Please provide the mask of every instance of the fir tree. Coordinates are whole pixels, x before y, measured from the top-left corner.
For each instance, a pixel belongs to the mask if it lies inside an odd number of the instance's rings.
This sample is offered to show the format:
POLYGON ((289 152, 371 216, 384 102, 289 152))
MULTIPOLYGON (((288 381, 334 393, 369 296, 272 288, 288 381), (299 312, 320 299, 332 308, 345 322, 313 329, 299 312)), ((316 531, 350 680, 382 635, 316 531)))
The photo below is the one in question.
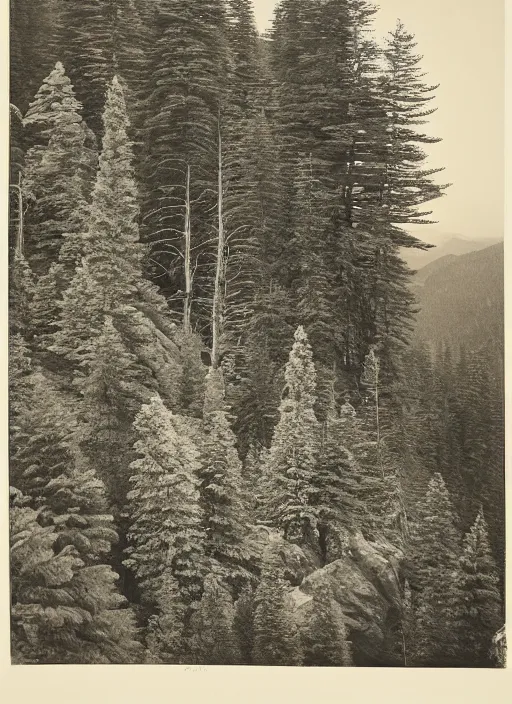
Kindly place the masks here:
POLYGON ((318 492, 315 503, 315 507, 318 514, 318 523, 319 543, 324 564, 337 553, 340 532, 344 529, 361 528, 366 522, 364 501, 366 497, 365 490, 369 488, 369 483, 353 454, 347 447, 347 441, 350 441, 350 433, 346 432, 350 422, 343 413, 340 418, 335 407, 331 407, 326 422, 317 467, 313 481, 318 492))
POLYGON ((195 269, 193 323, 199 318, 202 326, 210 319, 212 290, 211 279, 216 237, 216 204, 218 157, 219 112, 225 101, 228 71, 228 52, 226 40, 226 21, 224 3, 218 0, 164 0, 158 4, 153 22, 155 34, 148 72, 153 78, 149 84, 144 128, 145 142, 144 158, 143 229, 144 240, 151 245, 150 274, 169 299, 181 309, 187 289, 185 268, 190 263, 186 251, 186 217, 187 203, 191 204, 190 227, 193 248, 191 266, 195 269))
POLYGON ((196 612, 193 617, 192 656, 197 663, 207 665, 232 665, 240 663, 240 652, 235 631, 233 625, 235 612, 232 599, 228 591, 217 582, 214 576, 210 575, 205 579, 203 596, 196 612))
POLYGON ((235 603, 235 612, 233 624, 233 628, 237 636, 240 649, 241 664, 249 665, 253 664, 252 659, 252 654, 254 646, 254 619, 255 603, 254 601, 255 593, 251 586, 246 586, 235 603))
POLYGON ((487 667, 495 665, 492 656, 492 640, 503 620, 503 612, 496 566, 490 549, 488 531, 482 510, 480 511, 474 524, 464 539, 457 580, 455 609, 456 613, 457 655, 460 666, 467 667, 487 667))
POLYGON ((411 586, 415 593, 413 597, 416 624, 415 663, 427 666, 435 666, 453 661, 454 651, 456 644, 454 628, 454 608, 460 550, 458 533, 451 503, 444 481, 437 473, 430 482, 427 494, 423 504, 418 507, 417 523, 413 526, 411 559, 413 571, 411 577, 411 586))
POLYGON ((73 361, 80 361, 94 336, 100 333, 105 315, 111 314, 120 306, 129 302, 137 293, 136 283, 140 277, 143 253, 142 246, 138 244, 138 217, 137 194, 132 163, 131 145, 127 135, 128 121, 122 88, 115 76, 109 90, 105 109, 103 147, 99 162, 99 170, 93 191, 88 231, 85 236, 83 260, 63 297, 61 317, 55 339, 54 350, 73 361))
POLYGON ((136 438, 132 424, 143 403, 148 402, 156 386, 148 370, 127 347, 125 340, 110 317, 106 317, 101 333, 92 343, 90 352, 83 361, 85 375, 80 381, 82 396, 80 415, 84 422, 82 442, 82 447, 100 474, 107 487, 110 499, 119 510, 124 506, 130 486, 129 480, 131 476, 130 463, 134 460, 133 447, 136 438))
POLYGON ((301 652, 299 635, 286 601, 286 590, 285 585, 276 567, 272 556, 267 556, 255 597, 254 630, 254 644, 252 660, 255 665, 278 666, 295 666, 301 664, 301 652))
POLYGON ((159 397, 154 397, 149 404, 143 406, 134 423, 139 438, 134 446, 140 457, 132 463, 132 490, 128 493, 130 522, 129 538, 131 543, 125 564, 135 572, 147 600, 150 604, 156 598, 163 572, 168 568, 177 583, 182 600, 188 604, 199 599, 202 593, 203 545, 197 474, 200 466, 199 454, 183 421, 166 409, 159 397))
POLYGON ((319 439, 319 425, 314 413, 315 394, 315 370, 312 359, 312 352, 303 328, 299 327, 295 334, 295 341, 291 351, 285 373, 286 384, 280 407, 280 417, 275 430, 268 459, 269 473, 273 478, 273 490, 268 499, 268 517, 282 528, 288 538, 311 541, 316 533, 317 515, 315 507, 318 492, 313 480, 315 474, 319 439))
POLYGON ((302 646, 304 657, 303 662, 304 666, 331 666, 336 667, 352 665, 350 649, 343 613, 338 605, 334 601, 328 589, 314 596, 313 603, 313 612, 302 640, 302 646))
POLYGON ((223 375, 221 370, 210 369, 206 382, 204 421, 205 436, 202 441, 202 466, 200 470, 200 489, 206 535, 206 549, 208 556, 218 563, 223 577, 232 588, 239 589, 247 578, 245 567, 249 556, 245 543, 247 513, 244 503, 241 464, 236 448, 236 439, 231 428, 225 404, 223 375))
POLYGON ((24 200, 28 205, 24 221, 24 238, 27 256, 35 272, 39 274, 47 273, 52 263, 56 262, 64 237, 80 238, 83 234, 88 212, 88 203, 96 161, 93 138, 82 120, 80 103, 75 98, 73 88, 60 62, 45 81, 28 110, 24 120, 25 127, 33 133, 33 145, 26 154, 23 183, 24 200))
POLYGON ((108 511, 104 485, 89 466, 78 448, 76 426, 63 400, 40 375, 33 379, 33 392, 30 405, 20 414, 19 426, 14 438, 11 474, 14 485, 26 493, 26 504, 37 512, 37 523, 52 533, 51 546, 56 558, 55 566, 68 564, 63 574, 51 573, 51 554, 47 558, 39 552, 47 542, 38 548, 34 546, 38 575, 33 580, 29 574, 12 612, 30 634, 30 660, 45 663, 100 663, 131 662, 137 655, 133 617, 115 586, 118 576, 108 564, 108 557, 118 537, 108 511), (31 632, 32 615, 35 622, 36 630, 31 632))

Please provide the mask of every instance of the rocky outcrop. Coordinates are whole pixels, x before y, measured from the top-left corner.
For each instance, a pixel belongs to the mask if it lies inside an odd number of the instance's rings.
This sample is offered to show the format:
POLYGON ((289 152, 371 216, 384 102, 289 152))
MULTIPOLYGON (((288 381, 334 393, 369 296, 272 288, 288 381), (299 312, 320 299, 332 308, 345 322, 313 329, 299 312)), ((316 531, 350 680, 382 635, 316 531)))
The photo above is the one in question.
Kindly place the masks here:
POLYGON ((355 665, 398 665, 397 654, 390 652, 390 634, 400 619, 401 605, 400 573, 402 569, 403 553, 385 540, 369 543, 361 533, 356 531, 344 537, 344 555, 322 568, 317 553, 305 547, 292 544, 284 540, 280 533, 267 526, 252 526, 251 537, 254 552, 260 555, 271 546, 274 555, 280 558, 285 578, 290 582, 289 603, 299 628, 304 629, 310 618, 314 597, 328 589, 343 613, 350 636, 355 665))
POLYGON ((402 556, 396 549, 390 550, 390 546, 386 546, 388 555, 382 546, 370 543, 360 533, 356 533, 349 538, 349 548, 346 555, 324 567, 315 570, 305 577, 300 585, 293 589, 289 595, 290 603, 300 629, 306 625, 309 619, 314 596, 322 592, 327 588, 342 611, 349 631, 356 664, 391 664, 392 656, 386 654, 389 648, 389 633, 393 623, 398 622, 401 606, 399 572, 402 556))

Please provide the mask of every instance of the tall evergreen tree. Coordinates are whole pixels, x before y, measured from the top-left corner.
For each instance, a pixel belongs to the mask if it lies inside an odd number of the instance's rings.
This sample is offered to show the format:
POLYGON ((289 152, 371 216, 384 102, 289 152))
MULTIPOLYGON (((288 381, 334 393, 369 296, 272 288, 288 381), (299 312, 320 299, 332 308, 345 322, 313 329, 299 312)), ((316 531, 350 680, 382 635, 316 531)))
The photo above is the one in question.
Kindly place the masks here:
POLYGON ((454 607, 456 596, 456 583, 459 569, 458 562, 460 555, 460 537, 455 524, 455 519, 449 495, 441 475, 436 474, 430 482, 427 494, 423 504, 418 507, 417 523, 413 527, 411 538, 411 553, 412 567, 411 586, 414 591, 413 598, 415 613, 416 642, 413 644, 416 664, 427 666, 436 666, 452 662, 455 655, 456 639, 454 627, 454 607))
POLYGON ((233 626, 235 613, 232 599, 228 591, 217 582, 214 576, 209 575, 205 580, 203 597, 193 618, 192 652, 194 660, 200 664, 209 665, 229 665, 240 664, 240 651, 235 631, 233 626))
POLYGON ((138 207, 130 141, 127 133, 128 121, 123 93, 120 83, 115 76, 109 90, 105 109, 103 147, 99 162, 99 170, 93 191, 88 230, 85 236, 84 258, 63 298, 60 329, 55 336, 55 351, 74 361, 81 359, 91 339, 100 332, 105 315, 109 315, 120 305, 128 303, 137 293, 136 284, 141 274, 143 248, 138 242, 138 207))
POLYGON ((492 655, 492 641, 503 620, 503 613, 497 571, 490 547, 487 527, 482 510, 480 511, 474 524, 464 538, 462 553, 460 558, 455 607, 458 663, 464 667, 487 667, 495 665, 492 655))
POLYGON ((52 263, 56 262, 64 238, 79 238, 83 233, 88 212, 87 202, 89 198, 96 164, 94 138, 81 118, 81 104, 76 100, 70 80, 65 73, 63 65, 59 62, 44 82, 29 107, 24 119, 25 129, 31 134, 30 147, 26 155, 22 186, 26 210, 24 221, 24 236, 26 255, 31 265, 38 274, 47 273, 52 263))
POLYGON ((224 387, 222 371, 211 368, 206 381, 204 420, 205 435, 202 441, 202 466, 200 470, 200 490, 206 536, 206 549, 208 556, 218 564, 221 576, 231 588, 238 592, 248 577, 246 569, 250 555, 246 545, 247 508, 244 501, 242 477, 242 466, 236 448, 236 439, 230 425, 229 418, 225 404, 224 387))
MULTIPOLYGON (((40 375, 34 378, 31 402, 21 414, 14 439, 11 472, 12 484, 26 494, 26 504, 37 513, 32 520, 35 545, 26 544, 29 556, 27 567, 20 563, 22 581, 13 612, 29 639, 31 661, 51 663, 86 663, 131 662, 137 655, 133 617, 115 586, 118 576, 108 564, 108 557, 118 537, 112 525, 113 519, 108 510, 104 486, 79 451, 76 425, 63 400, 40 375), (53 535, 50 545, 34 525, 36 521, 42 527, 48 527, 53 535), (53 558, 60 571, 53 574, 51 563, 53 558), (51 546, 55 558, 43 552, 51 546), (29 560, 32 549, 34 563, 29 560)), ((24 536, 20 535, 19 548, 23 543, 24 536)))
POLYGON ((166 409, 160 398, 154 397, 149 404, 143 406, 135 421, 135 428, 139 436, 135 448, 140 457, 132 463, 132 489, 128 495, 130 522, 129 537, 131 544, 127 551, 126 565, 133 569, 141 585, 146 600, 150 603, 155 600, 163 573, 167 568, 176 580, 181 598, 186 605, 198 600, 202 593, 202 580, 204 539, 201 527, 201 517, 199 503, 199 484, 196 475, 200 467, 199 453, 186 429, 185 422, 166 409))
POLYGON ((347 641, 348 636, 343 613, 340 608, 333 600, 328 589, 313 598, 313 612, 302 641, 302 646, 304 655, 303 664, 307 666, 348 666, 352 665, 350 647, 347 641))
POLYGON ((286 587, 274 563, 275 557, 267 556, 262 573, 261 580, 255 595, 254 634, 254 645, 252 657, 254 665, 279 666, 295 666, 301 664, 301 651, 299 634, 286 601, 286 587))
POLYGON ((313 481, 315 475, 319 438, 319 425, 314 413, 315 393, 315 370, 312 359, 312 352, 304 329, 300 326, 295 333, 295 339, 286 368, 285 377, 286 384, 280 407, 280 417, 276 427, 268 460, 268 472, 272 478, 273 485, 268 501, 268 517, 278 526, 284 530, 286 537, 295 539, 313 541, 316 534, 317 514, 315 508, 316 498, 318 491, 313 481))
POLYGON ((226 94, 228 67, 228 51, 226 41, 226 21, 224 3, 219 0, 164 0, 157 5, 154 25, 157 29, 148 73, 152 76, 146 105, 144 167, 145 182, 143 214, 144 238, 151 245, 150 274, 169 298, 181 311, 186 290, 186 266, 195 271, 192 310, 193 323, 199 318, 202 328, 210 319, 212 292, 211 275, 214 264, 217 220, 216 213, 219 119, 226 94), (186 246, 187 202, 190 206, 191 252, 186 246))

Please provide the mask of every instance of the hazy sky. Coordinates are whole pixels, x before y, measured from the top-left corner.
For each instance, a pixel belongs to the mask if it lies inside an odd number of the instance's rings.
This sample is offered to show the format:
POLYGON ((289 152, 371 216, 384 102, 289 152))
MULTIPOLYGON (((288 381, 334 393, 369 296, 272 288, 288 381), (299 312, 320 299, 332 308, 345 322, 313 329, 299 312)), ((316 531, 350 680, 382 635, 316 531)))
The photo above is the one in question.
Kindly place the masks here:
MULTIPOLYGON (((446 170, 439 177, 440 181, 453 184, 442 199, 432 202, 433 218, 438 224, 420 229, 428 240, 427 232, 456 233, 468 238, 502 237, 503 233, 504 154, 504 0, 381 0, 375 24, 377 36, 384 36, 400 17, 408 30, 417 36, 417 53, 424 55, 422 67, 428 74, 427 79, 431 84, 440 84, 434 106, 438 108, 425 127, 428 134, 443 138, 442 142, 429 148, 431 166, 444 166, 446 170)), ((266 29, 276 4, 275 0, 253 0, 259 29, 266 29)))

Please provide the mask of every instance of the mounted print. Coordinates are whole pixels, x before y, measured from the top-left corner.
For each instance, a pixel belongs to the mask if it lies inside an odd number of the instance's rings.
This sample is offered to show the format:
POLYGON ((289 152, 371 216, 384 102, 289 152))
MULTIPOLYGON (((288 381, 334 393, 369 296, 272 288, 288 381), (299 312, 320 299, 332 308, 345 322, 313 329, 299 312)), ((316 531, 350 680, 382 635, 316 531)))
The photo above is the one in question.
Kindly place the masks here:
POLYGON ((505 668, 505 603, 503 188, 503 10, 500 0, 469 4, 454 0, 381 0, 381 6, 357 0, 10 0, 9 362, 11 658, 14 665, 74 664, 229 665, 308 667, 505 668))

